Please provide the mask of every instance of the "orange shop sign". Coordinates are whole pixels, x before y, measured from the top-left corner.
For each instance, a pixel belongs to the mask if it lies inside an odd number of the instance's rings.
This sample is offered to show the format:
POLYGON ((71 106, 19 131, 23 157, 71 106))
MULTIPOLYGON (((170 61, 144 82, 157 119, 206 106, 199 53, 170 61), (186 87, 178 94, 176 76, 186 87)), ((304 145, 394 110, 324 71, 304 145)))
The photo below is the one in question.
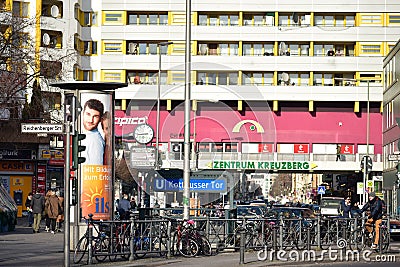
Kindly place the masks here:
POLYGON ((0 172, 22 172, 31 173, 35 170, 34 169, 33 163, 20 162, 12 161, 5 161, 0 164, 0 172))

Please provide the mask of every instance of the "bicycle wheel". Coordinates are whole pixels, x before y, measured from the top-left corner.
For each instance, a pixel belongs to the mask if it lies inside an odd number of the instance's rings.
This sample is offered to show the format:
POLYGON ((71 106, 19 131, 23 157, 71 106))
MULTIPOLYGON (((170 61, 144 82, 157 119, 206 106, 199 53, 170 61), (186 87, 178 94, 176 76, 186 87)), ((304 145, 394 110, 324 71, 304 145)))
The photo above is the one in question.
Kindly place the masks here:
POLYGON ((177 243, 177 248, 180 254, 185 257, 193 257, 199 254, 199 247, 196 241, 192 238, 187 236, 183 236, 180 240, 178 244, 177 243))
POLYGON ((203 254, 203 255, 207 256, 211 256, 212 254, 212 249, 211 244, 208 239, 204 236, 201 236, 201 251, 203 254))
POLYGON ((390 239, 389 235, 388 230, 387 228, 381 228, 382 234, 381 232, 381 237, 380 244, 382 247, 382 251, 385 252, 388 250, 390 243, 390 239))
POLYGON ((107 239, 99 238, 97 238, 93 246, 93 254, 98 262, 104 262, 108 255, 109 246, 109 243, 107 239))
POLYGON ((155 237, 154 239, 153 237, 151 251, 159 251, 159 255, 162 257, 166 255, 167 253, 167 243, 165 242, 169 242, 167 240, 159 237, 155 237))
POLYGON ((121 238, 120 248, 120 252, 122 252, 121 257, 124 259, 129 259, 130 255, 130 243, 131 237, 129 236, 123 236, 125 237, 121 238))
POLYGON ((146 237, 140 238, 142 237, 135 237, 134 244, 134 256, 138 259, 144 258, 147 252, 145 252, 150 250, 150 244, 149 242, 150 238, 146 237))
POLYGON ((356 250, 360 251, 365 248, 365 246, 363 238, 364 232, 361 230, 363 229, 358 229, 354 231, 353 231, 351 235, 350 244, 350 249, 352 250, 356 250))
POLYGON ((73 260, 75 264, 76 264, 80 263, 86 253, 88 249, 88 242, 86 235, 84 235, 78 242, 76 246, 74 251, 74 255, 73 260))

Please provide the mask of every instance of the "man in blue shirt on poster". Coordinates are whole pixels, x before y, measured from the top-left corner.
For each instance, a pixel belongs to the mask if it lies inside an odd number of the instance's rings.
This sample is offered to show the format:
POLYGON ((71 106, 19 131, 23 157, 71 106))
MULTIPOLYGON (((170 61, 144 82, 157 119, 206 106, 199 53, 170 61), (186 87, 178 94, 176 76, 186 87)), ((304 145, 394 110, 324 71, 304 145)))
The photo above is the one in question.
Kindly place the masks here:
POLYGON ((82 141, 82 145, 87 146, 82 156, 86 158, 85 164, 99 165, 103 165, 105 140, 104 140, 98 129, 98 126, 100 122, 104 112, 104 106, 102 102, 96 99, 90 99, 85 103, 83 111, 83 125, 85 130, 86 138, 82 141))

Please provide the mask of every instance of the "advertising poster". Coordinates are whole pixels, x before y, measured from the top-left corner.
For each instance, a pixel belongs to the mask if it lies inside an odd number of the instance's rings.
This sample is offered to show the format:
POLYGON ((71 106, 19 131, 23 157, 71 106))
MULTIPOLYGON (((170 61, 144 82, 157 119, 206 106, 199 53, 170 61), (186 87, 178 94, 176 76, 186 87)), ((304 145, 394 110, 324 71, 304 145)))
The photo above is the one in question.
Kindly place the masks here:
POLYGON ((113 125, 112 127, 113 109, 113 93, 81 92, 80 97, 80 101, 82 108, 80 119, 81 123, 80 128, 80 133, 85 134, 86 138, 79 143, 87 148, 81 153, 81 157, 86 158, 85 162, 81 164, 80 172, 81 192, 80 202, 83 216, 87 217, 88 214, 92 213, 94 219, 110 220, 112 213, 112 159, 112 137, 113 125))

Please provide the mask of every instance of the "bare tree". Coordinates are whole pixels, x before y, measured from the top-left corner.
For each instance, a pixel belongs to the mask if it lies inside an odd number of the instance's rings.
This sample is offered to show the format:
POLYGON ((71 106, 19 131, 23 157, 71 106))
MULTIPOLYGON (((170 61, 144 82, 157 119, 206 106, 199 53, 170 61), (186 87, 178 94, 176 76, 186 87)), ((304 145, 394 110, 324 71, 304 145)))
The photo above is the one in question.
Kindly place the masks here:
POLYGON ((1 11, 0 21, 0 119, 17 118, 21 118, 22 112, 22 108, 27 102, 27 93, 35 97, 28 108, 25 107, 24 113, 27 117, 38 119, 43 115, 43 99, 40 94, 42 90, 41 85, 45 79, 53 81, 62 80, 62 64, 71 58, 76 53, 67 54, 64 49, 60 49, 60 53, 49 53, 55 51, 49 51, 45 49, 38 49, 38 47, 52 47, 52 40, 48 40, 39 36, 33 36, 29 33, 35 32, 35 26, 40 23, 40 17, 28 18, 23 18, 9 12, 1 11))

